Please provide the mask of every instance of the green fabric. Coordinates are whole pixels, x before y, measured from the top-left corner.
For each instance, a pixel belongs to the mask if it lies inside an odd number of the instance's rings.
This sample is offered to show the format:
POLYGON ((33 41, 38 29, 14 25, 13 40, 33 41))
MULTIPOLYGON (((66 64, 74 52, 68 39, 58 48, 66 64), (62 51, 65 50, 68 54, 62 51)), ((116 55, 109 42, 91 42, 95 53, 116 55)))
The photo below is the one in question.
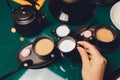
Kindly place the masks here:
MULTIPOLYGON (((50 24, 50 25, 43 29, 38 35, 30 37, 25 37, 25 39, 22 43, 19 39, 21 36, 17 33, 11 33, 11 28, 14 27, 12 19, 12 15, 11 11, 8 7, 6 3, 6 0, 0 0, 0 76, 1 76, 6 73, 10 71, 18 66, 19 66, 19 64, 17 60, 16 56, 18 52, 24 45, 28 44, 38 37, 41 36, 47 35, 51 37, 56 41, 57 41, 57 38, 53 35, 51 34, 51 30, 55 29, 61 22, 57 21, 50 13, 48 9, 48 0, 46 0, 46 2, 45 4, 40 11, 41 14, 47 14, 47 18, 50 24)), ((66 79, 71 80, 82 80, 81 75, 81 61, 76 63, 76 62, 73 61, 65 58, 60 59, 62 60, 57 61, 53 64, 47 67, 50 69, 50 70, 63 77, 66 79), (66 70, 65 72, 61 70, 60 66, 62 66, 63 69, 66 70)), ((107 68, 105 73, 105 77, 114 69, 120 65, 120 48, 119 46, 116 50, 110 53, 103 53, 103 56, 107 59, 108 63, 107 68)), ((95 17, 97 18, 98 22, 97 21, 96 26, 102 24, 106 23, 107 24, 114 26, 111 21, 110 16, 110 11, 111 7, 103 8, 105 7, 96 7, 96 11, 95 9, 96 14, 95 17)), ((7 79, 8 80, 15 80, 19 79, 19 77, 27 70, 21 70, 7 79)), ((80 28, 82 26, 86 26, 90 23, 88 21, 87 23, 79 25, 73 26, 74 25, 70 25, 70 27, 72 30, 76 30, 80 28)), ((120 35, 120 31, 118 30, 117 29, 118 35, 120 35)))

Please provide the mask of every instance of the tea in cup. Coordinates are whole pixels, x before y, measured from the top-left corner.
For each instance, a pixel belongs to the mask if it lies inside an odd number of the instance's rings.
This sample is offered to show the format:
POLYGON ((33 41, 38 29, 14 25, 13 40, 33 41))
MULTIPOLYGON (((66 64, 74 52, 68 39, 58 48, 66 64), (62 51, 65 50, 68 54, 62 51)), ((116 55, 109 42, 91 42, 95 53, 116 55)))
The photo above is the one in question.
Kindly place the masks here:
POLYGON ((57 52, 56 47, 55 49, 55 44, 53 40, 54 39, 52 39, 49 37, 44 36, 46 37, 41 37, 36 39, 33 43, 33 51, 39 56, 46 59, 54 58, 57 52))
POLYGON ((100 48, 102 48, 102 50, 109 51, 110 51, 117 47, 118 43, 118 39, 116 31, 113 27, 105 24, 103 25, 98 26, 98 28, 96 28, 95 33, 95 45, 100 48))

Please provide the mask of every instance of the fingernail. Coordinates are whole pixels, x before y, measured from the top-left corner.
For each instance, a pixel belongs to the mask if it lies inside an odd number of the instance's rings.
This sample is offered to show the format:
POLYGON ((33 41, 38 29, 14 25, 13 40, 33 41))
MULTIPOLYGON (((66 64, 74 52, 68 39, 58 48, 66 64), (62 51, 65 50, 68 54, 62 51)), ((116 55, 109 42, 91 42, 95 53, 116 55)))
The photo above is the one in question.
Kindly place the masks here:
POLYGON ((83 49, 83 46, 79 44, 77 44, 77 47, 82 47, 83 49))

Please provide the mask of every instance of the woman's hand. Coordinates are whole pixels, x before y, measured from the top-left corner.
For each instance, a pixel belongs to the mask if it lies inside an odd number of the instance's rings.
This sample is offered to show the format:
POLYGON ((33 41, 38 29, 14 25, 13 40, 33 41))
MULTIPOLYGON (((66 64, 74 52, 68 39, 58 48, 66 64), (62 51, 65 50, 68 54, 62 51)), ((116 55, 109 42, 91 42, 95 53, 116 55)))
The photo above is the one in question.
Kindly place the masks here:
POLYGON ((94 46, 87 42, 83 41, 78 41, 78 44, 82 46, 83 47, 77 47, 78 50, 80 54, 82 61, 82 74, 83 80, 103 80, 104 73, 106 66, 107 61, 106 60, 94 46))

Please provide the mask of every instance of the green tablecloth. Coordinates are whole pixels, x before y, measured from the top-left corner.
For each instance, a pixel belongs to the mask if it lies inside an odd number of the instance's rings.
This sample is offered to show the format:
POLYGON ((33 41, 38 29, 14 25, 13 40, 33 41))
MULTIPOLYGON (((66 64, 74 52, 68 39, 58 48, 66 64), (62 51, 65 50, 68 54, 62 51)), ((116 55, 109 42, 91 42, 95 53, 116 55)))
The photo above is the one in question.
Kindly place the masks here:
MULTIPOLYGON (((12 14, 6 3, 6 0, 0 0, 0 35, 0 76, 1 76, 6 73, 10 71, 18 66, 19 66, 19 64, 16 58, 17 52, 25 45, 31 42, 38 37, 42 35, 47 35, 55 39, 56 41, 56 37, 55 36, 51 34, 51 30, 55 29, 57 26, 57 25, 61 24, 60 22, 55 19, 54 18, 50 13, 48 9, 48 1, 46 0, 46 2, 42 9, 41 8, 40 13, 44 13, 47 14, 47 18, 50 23, 50 25, 48 26, 43 30, 38 35, 30 37, 24 37, 24 41, 21 41, 19 40, 21 36, 17 33, 13 33, 11 32, 11 28, 14 27, 12 18, 12 14)), ((80 63, 76 63, 65 58, 64 58, 60 60, 60 61, 53 64, 47 67, 50 69, 50 70, 61 76, 66 79, 67 78, 69 80, 82 80, 81 77, 81 61, 80 63), (60 68, 61 65, 66 71, 67 72, 63 72, 60 68)), ((117 67, 120 66, 120 48, 119 46, 116 50, 110 53, 103 53, 103 56, 107 59, 108 63, 107 68, 105 73, 105 77, 113 70, 117 67)), ((97 18, 98 22, 96 25, 105 24, 103 23, 108 24, 114 26, 111 21, 110 16, 110 11, 111 7, 96 7, 96 13, 95 17, 97 18)), ((19 77, 27 70, 22 70, 20 71, 8 78, 8 80, 15 80, 19 79, 19 77)), ((86 26, 89 22, 88 23, 80 25, 72 26, 73 25, 68 26, 73 30, 77 30, 79 28, 84 25, 86 26)), ((120 31, 118 29, 117 31, 118 35, 120 35, 120 31)))

